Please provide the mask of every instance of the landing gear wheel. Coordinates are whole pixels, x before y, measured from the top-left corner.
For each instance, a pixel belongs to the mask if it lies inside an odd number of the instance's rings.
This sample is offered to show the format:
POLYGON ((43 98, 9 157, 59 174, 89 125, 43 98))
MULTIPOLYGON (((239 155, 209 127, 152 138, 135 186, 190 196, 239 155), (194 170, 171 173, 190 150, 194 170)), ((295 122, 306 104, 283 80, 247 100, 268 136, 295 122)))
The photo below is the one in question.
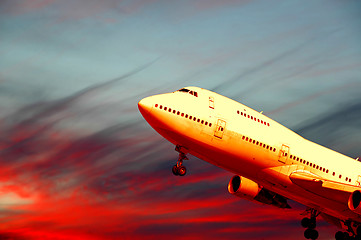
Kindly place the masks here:
POLYGON ((319 236, 319 234, 317 230, 313 229, 311 231, 311 239, 316 240, 319 236))
POLYGON ((186 168, 184 166, 180 166, 178 169, 178 172, 179 176, 184 176, 186 173, 186 168))
POLYGON ((311 237, 311 232, 310 234, 311 229, 306 229, 304 232, 304 236, 306 239, 310 239, 311 237))
POLYGON ((336 231, 335 238, 337 240, 344 240, 344 233, 342 231, 338 231, 337 233, 336 231))
POLYGON ((315 217, 311 217, 309 223, 308 228, 315 229, 316 227, 316 218, 315 217))
POLYGON ((181 146, 177 145, 175 149, 178 153, 179 151, 179 155, 178 159, 177 164, 172 167, 172 171, 174 175, 179 176, 183 176, 185 175, 187 171, 186 172, 186 167, 182 165, 184 160, 189 160, 184 152, 186 149, 181 146))
POLYGON ((306 217, 302 219, 301 222, 302 227, 307 228, 309 227, 310 223, 310 219, 306 217))
POLYGON ((319 236, 318 231, 317 231, 314 229, 307 228, 304 233, 305 238, 308 239, 316 240, 318 237, 319 236))
POLYGON ((174 175, 178 176, 179 174, 177 165, 175 165, 172 167, 172 171, 174 175))
POLYGON ((340 231, 338 231, 337 233, 336 231, 335 238, 337 240, 346 240, 357 239, 357 237, 354 237, 356 238, 350 236, 349 233, 340 231))

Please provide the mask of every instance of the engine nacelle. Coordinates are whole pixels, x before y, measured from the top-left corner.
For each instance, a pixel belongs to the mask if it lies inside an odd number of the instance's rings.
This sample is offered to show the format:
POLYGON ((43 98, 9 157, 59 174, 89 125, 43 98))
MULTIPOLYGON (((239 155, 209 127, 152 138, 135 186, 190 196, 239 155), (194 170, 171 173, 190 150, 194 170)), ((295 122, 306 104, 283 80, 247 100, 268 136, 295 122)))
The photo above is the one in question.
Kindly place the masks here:
POLYGON ((260 186, 252 180, 236 175, 234 176, 233 176, 228 185, 228 191, 232 194, 238 197, 253 201, 252 200, 258 195, 261 190, 260 186))
POLYGON ((251 180, 241 176, 236 175, 233 176, 228 185, 228 191, 232 194, 238 197, 255 202, 275 206, 281 208, 290 208, 287 202, 286 198, 278 194, 268 190, 259 185, 255 182, 251 180))
POLYGON ((349 209, 353 211, 358 214, 361 214, 361 205, 360 207, 361 199, 361 191, 357 190, 350 195, 348 202, 348 205, 349 209))

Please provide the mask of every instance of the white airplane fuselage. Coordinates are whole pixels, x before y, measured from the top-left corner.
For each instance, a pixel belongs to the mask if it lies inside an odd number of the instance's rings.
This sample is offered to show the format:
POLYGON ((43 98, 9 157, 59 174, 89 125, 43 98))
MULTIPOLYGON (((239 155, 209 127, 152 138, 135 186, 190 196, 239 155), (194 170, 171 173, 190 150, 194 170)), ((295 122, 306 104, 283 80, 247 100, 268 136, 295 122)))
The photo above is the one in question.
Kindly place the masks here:
POLYGON ((152 96, 139 101, 139 108, 146 121, 162 136, 175 145, 181 146, 186 152, 210 163, 251 180, 271 191, 341 220, 349 220, 355 222, 361 222, 360 214, 351 210, 348 204, 348 197, 351 193, 359 188, 361 181, 361 163, 356 160, 307 140, 273 120, 258 112, 242 104, 213 92, 195 87, 189 87, 184 90, 152 96), (313 180, 297 178, 298 174, 309 176, 315 176, 313 180), (337 194, 340 188, 346 194, 337 194), (319 189, 318 182, 324 184, 319 189))

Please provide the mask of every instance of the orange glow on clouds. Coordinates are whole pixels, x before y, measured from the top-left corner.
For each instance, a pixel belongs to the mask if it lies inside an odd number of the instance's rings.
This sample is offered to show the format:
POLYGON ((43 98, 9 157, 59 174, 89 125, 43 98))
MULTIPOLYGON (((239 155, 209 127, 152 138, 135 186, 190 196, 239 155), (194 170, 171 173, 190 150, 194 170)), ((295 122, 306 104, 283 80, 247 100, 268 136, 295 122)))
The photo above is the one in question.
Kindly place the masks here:
MULTIPOLYGON (((169 153, 159 154, 158 143, 154 143, 153 138, 142 135, 123 140, 110 135, 98 135, 80 136, 68 131, 49 128, 45 131, 35 125, 24 125, 9 133, 19 134, 23 132, 28 134, 13 138, 3 147, 0 171, 1 178, 0 187, 2 209, 3 213, 0 217, 0 236, 18 239, 149 239, 155 238, 166 239, 176 233, 179 239, 186 238, 192 239, 203 238, 216 239, 235 236, 251 236, 261 231, 270 232, 274 222, 288 222, 298 218, 299 212, 286 212, 270 207, 246 202, 227 193, 227 183, 232 175, 193 158, 185 164, 192 165, 196 160, 199 168, 198 172, 184 177, 176 177, 172 175, 168 166, 175 164, 167 158, 159 162, 148 162, 149 154, 166 155, 169 153), (139 152, 146 153, 139 159, 139 152), (259 225, 261 219, 266 224, 259 225)), ((175 153, 169 156, 174 159, 175 153)))

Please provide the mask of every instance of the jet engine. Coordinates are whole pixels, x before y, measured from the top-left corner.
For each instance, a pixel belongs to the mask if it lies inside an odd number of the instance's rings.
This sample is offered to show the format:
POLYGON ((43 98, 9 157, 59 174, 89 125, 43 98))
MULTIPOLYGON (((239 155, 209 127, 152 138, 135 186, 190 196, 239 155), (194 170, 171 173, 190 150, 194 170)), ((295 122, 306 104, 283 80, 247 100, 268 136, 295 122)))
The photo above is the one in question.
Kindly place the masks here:
POLYGON ((355 190, 350 196, 348 201, 348 205, 349 209, 353 211, 358 214, 361 214, 361 205, 360 207, 361 199, 361 191, 359 190, 355 190))
POLYGON ((288 204, 286 198, 278 194, 268 190, 264 188, 255 182, 251 180, 241 176, 236 175, 233 176, 228 185, 228 191, 232 194, 238 197, 255 202, 270 205, 281 208, 292 208, 288 204))

